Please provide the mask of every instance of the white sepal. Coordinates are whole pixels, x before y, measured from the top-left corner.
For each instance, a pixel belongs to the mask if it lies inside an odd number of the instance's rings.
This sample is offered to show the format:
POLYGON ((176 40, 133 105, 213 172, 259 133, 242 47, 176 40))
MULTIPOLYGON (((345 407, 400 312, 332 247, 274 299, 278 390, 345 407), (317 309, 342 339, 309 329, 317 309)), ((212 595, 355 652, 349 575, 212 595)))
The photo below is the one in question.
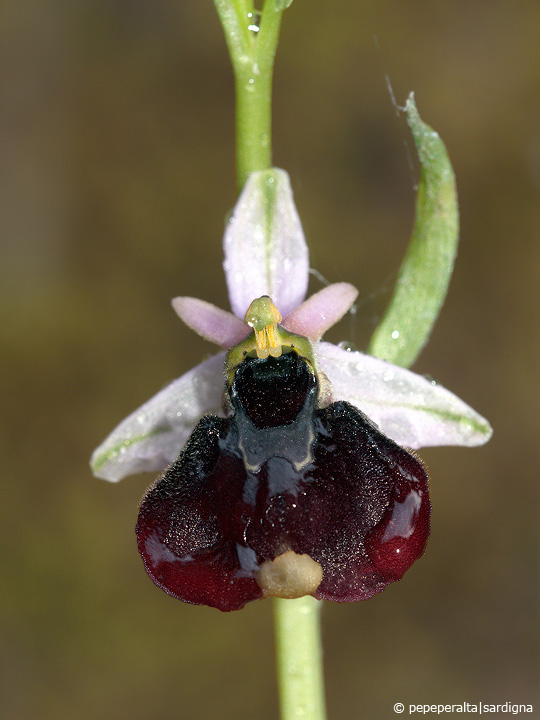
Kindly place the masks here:
POLYGON ((253 172, 248 178, 226 227, 224 238, 224 266, 231 307, 236 316, 243 319, 250 304, 254 299, 264 295, 270 296, 284 317, 303 301, 307 292, 309 265, 308 251, 298 213, 295 206, 288 173, 274 167, 269 170, 253 172))
POLYGON ((332 385, 332 401, 346 400, 362 411, 378 426, 381 431, 402 446, 415 449, 420 447, 450 445, 473 446, 484 444, 493 435, 489 422, 455 395, 434 381, 400 367, 361 353, 348 351, 326 342, 321 342, 316 345, 320 366, 332 385))
POLYGON ((91 463, 93 473, 98 477, 115 482, 130 474, 147 471, 161 471, 174 461, 202 415, 206 413, 221 414, 221 406, 224 384, 223 370, 225 353, 221 353, 205 361, 172 382, 122 421, 93 453, 91 463))

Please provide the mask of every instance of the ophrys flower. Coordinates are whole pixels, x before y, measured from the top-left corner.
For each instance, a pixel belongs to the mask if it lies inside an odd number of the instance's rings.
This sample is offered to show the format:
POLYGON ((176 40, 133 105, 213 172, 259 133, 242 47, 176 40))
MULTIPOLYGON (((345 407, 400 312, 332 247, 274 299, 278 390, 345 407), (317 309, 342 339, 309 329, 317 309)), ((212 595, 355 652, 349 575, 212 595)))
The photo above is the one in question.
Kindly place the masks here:
POLYGON ((247 182, 224 234, 225 270, 233 314, 194 298, 176 298, 172 305, 185 322, 204 337, 227 349, 183 375, 123 421, 94 453, 91 464, 96 474, 112 481, 141 470, 168 470, 149 490, 142 502, 137 529, 139 547, 150 577, 167 592, 189 602, 210 604, 224 610, 240 608, 248 601, 266 595, 293 597, 305 594, 341 601, 365 599, 400 577, 422 552, 430 529, 426 473, 420 461, 403 448, 448 444, 479 445, 492 434, 488 422, 446 389, 425 378, 397 366, 319 340, 326 330, 341 318, 355 300, 358 291, 346 282, 331 285, 305 301, 309 266, 307 249, 286 172, 275 169, 252 174, 247 182))

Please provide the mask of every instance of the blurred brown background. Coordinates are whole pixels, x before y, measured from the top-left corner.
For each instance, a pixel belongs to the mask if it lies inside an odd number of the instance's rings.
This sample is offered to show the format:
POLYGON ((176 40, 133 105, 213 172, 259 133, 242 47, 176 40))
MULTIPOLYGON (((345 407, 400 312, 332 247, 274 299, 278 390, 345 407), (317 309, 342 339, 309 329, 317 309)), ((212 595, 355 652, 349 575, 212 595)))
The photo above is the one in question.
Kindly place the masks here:
MULTIPOLYGON (((92 450, 129 411, 214 349, 181 325, 168 304, 176 294, 194 295, 227 307, 220 243, 225 214, 234 204, 233 85, 225 44, 211 0, 5 0, 0 9, 0 276, 3 311, 0 360, 3 384, 1 450, 2 464, 2 717, 11 720, 277 718, 270 602, 259 602, 233 614, 180 604, 155 588, 143 571, 133 532, 138 502, 151 477, 141 475, 114 486, 92 478, 87 463, 92 450)), ((312 264, 331 281, 347 280, 361 289, 358 315, 334 329, 329 340, 353 339, 362 350, 384 307, 410 232, 414 202, 412 149, 403 118, 396 118, 385 83, 387 72, 399 103, 414 89, 420 113, 445 139, 458 177, 462 225, 460 253, 448 300, 428 346, 415 366, 456 392, 491 420, 496 436, 482 449, 431 449, 422 453, 432 472, 433 532, 425 557, 399 582, 367 603, 324 606, 324 634, 330 719, 393 718, 392 703, 536 702, 538 550, 538 314, 540 207, 540 7, 537 0, 432 3, 427 1, 296 0, 285 15, 276 71, 274 126, 275 164, 289 170, 311 251, 312 264)))

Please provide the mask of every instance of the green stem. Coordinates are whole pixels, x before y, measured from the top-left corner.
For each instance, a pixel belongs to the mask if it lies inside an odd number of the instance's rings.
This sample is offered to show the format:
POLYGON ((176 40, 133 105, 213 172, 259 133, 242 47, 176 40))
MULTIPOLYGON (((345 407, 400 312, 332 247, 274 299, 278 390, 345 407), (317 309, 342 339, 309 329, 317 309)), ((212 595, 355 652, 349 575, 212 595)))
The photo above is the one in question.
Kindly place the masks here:
POLYGON ((237 183, 239 191, 251 172, 270 168, 272 163, 271 140, 271 87, 272 81, 271 74, 257 75, 250 64, 236 73, 236 132, 237 154, 237 183))
POLYGON ((324 720, 326 716, 325 707, 320 624, 320 602, 308 596, 293 600, 276 598, 274 608, 277 655, 278 680, 280 692, 280 706, 282 720, 324 720))
POLYGON ((235 78, 236 100, 236 143, 237 183, 239 191, 250 173, 270 168, 272 164, 271 137, 271 112, 273 67, 283 11, 286 5, 281 0, 265 0, 261 11, 256 11, 251 0, 213 0, 225 34, 235 78))

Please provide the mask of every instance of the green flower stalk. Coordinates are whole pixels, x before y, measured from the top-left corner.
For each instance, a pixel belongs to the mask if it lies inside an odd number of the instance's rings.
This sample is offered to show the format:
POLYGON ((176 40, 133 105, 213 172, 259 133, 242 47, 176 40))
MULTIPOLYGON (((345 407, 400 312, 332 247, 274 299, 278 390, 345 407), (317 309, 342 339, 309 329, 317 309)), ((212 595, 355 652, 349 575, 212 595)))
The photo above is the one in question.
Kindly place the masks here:
POLYGON ((271 112, 273 68, 283 11, 292 4, 292 0, 265 0, 260 11, 256 10, 251 0, 213 0, 222 24, 234 72, 236 91, 236 136, 237 182, 240 191, 251 172, 271 168, 271 112))

